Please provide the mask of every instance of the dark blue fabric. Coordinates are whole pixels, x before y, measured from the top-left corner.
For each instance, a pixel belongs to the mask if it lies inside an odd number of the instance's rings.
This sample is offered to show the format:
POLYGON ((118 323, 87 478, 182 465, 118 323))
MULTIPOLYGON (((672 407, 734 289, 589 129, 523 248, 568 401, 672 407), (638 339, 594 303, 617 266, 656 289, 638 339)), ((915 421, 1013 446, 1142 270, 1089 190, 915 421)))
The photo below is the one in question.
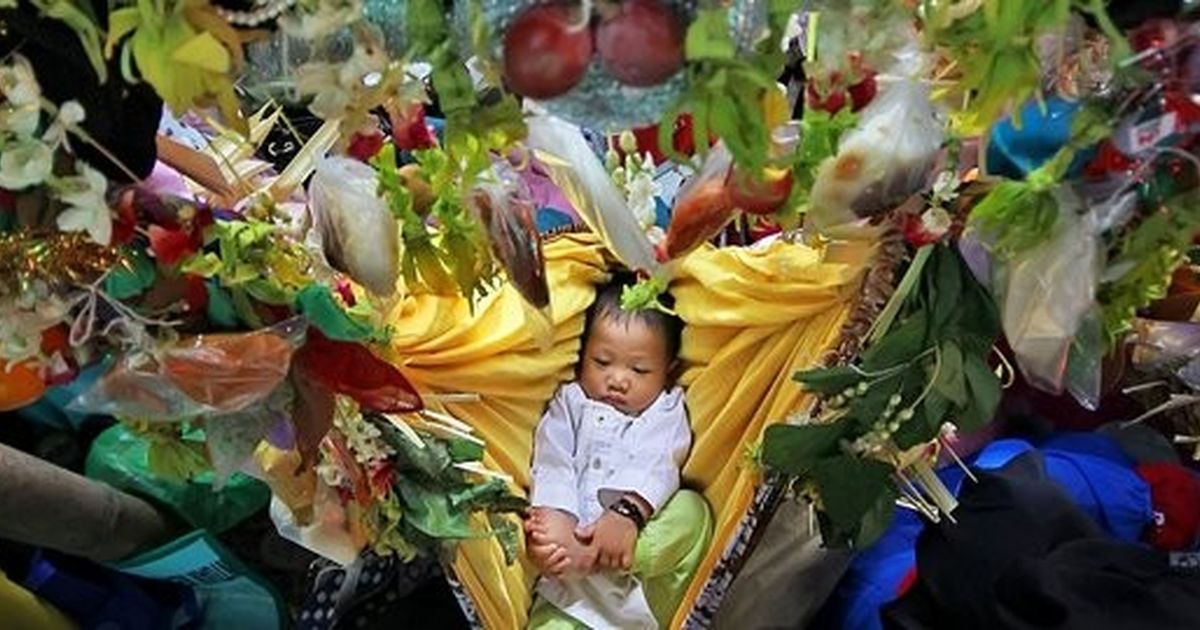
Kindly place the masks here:
POLYGON ((204 617, 193 590, 185 585, 136 579, 125 574, 80 559, 38 552, 32 560, 28 574, 22 583, 27 589, 53 605, 78 624, 82 630, 120 628, 124 630, 191 630, 200 627, 204 617))
MULTIPOLYGON (((1152 518, 1149 487, 1133 470, 1133 463, 1114 441, 1100 434, 1066 433, 1055 435, 1039 444, 1040 449, 1021 439, 1001 439, 990 444, 967 462, 974 469, 997 470, 1024 453, 1039 449, 1044 459, 1047 476, 1057 482, 1091 518, 1113 537, 1129 542, 1137 541, 1152 518)), ((878 610, 896 597, 900 584, 916 563, 915 544, 925 524, 913 511, 898 508, 893 523, 881 539, 857 556, 822 611, 817 626, 821 628, 853 630, 876 630, 882 628, 878 610)), ((956 496, 967 476, 958 466, 951 466, 938 471, 939 477, 956 496)))

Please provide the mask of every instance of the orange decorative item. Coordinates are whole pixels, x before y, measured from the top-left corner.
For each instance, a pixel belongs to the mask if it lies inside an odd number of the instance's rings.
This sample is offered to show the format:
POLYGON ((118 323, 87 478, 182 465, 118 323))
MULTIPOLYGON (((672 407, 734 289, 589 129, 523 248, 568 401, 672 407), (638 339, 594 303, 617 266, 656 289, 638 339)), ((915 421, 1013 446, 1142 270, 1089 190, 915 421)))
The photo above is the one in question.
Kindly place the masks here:
POLYGON ((668 258, 675 258, 688 252, 719 233, 732 217, 734 212, 734 206, 728 189, 721 179, 709 179, 690 191, 686 195, 675 207, 664 243, 664 249, 668 258))
POLYGON ((165 352, 163 359, 163 373, 170 382, 195 401, 223 412, 239 411, 265 398, 286 379, 294 347, 290 341, 272 331, 266 330, 248 333, 204 335, 184 340, 177 346, 165 352))
POLYGON ((793 186, 793 176, 790 170, 770 168, 764 169, 761 179, 757 179, 750 174, 740 170, 735 166, 730 172, 727 184, 730 190, 731 203, 736 208, 750 214, 763 215, 770 214, 781 208, 790 196, 793 186))
POLYGON ((9 366, 8 362, 0 362, 0 411, 9 411, 23 407, 37 401, 43 395, 45 388, 42 378, 30 367, 32 363, 27 362, 9 366))

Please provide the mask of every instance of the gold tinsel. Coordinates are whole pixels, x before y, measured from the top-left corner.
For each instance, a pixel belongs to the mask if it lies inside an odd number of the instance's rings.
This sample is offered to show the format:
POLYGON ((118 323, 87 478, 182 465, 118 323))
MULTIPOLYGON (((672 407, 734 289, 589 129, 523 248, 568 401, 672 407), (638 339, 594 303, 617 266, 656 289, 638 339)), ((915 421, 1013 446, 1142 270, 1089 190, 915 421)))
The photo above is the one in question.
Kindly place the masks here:
POLYGON ((99 245, 89 240, 86 234, 77 232, 66 233, 60 232, 40 233, 28 231, 19 231, 0 235, 0 287, 18 288, 38 280, 54 285, 63 283, 78 284, 89 284, 100 278, 105 271, 122 262, 122 258, 116 248, 99 245))

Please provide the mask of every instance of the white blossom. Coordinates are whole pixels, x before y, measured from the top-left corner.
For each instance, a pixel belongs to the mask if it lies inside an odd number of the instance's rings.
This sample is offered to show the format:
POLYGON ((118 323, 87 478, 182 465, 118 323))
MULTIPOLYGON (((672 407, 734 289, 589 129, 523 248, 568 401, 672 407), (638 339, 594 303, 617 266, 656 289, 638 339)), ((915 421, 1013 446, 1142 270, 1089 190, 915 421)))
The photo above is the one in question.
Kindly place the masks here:
POLYGON ((61 231, 86 231, 91 239, 101 245, 109 245, 112 234, 112 213, 106 198, 107 182, 102 174, 85 164, 79 163, 80 175, 62 180, 60 184, 60 198, 69 207, 57 216, 57 225, 61 231))

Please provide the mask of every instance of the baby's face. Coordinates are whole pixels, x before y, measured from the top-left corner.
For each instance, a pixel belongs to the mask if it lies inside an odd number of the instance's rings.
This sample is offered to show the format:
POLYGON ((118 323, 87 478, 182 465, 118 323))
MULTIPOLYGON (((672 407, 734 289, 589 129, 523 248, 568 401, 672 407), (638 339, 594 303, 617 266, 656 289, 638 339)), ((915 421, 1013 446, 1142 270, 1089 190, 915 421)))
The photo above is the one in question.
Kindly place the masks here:
POLYGON ((660 333, 633 317, 621 322, 613 318, 602 317, 593 322, 584 351, 580 373, 580 383, 589 398, 607 403, 627 415, 636 416, 650 406, 667 385, 674 360, 668 356, 667 342, 660 333))

